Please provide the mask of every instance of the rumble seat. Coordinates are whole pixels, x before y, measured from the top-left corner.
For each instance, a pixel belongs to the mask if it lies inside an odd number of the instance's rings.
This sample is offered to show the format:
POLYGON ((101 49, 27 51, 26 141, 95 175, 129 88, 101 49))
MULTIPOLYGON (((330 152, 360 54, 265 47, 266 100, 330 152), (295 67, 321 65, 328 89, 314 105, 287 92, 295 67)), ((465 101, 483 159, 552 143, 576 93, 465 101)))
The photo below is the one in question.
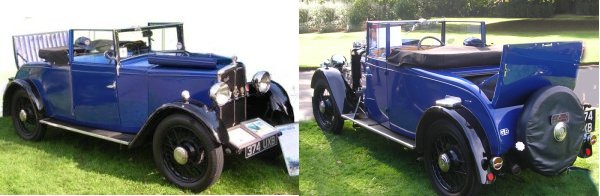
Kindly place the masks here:
POLYGON ((444 46, 426 50, 412 50, 393 49, 390 55, 387 59, 388 62, 398 66, 407 65, 416 66, 433 69, 439 69, 454 68, 478 66, 489 65, 499 65, 501 59, 502 51, 502 47, 483 47, 461 46, 444 46))

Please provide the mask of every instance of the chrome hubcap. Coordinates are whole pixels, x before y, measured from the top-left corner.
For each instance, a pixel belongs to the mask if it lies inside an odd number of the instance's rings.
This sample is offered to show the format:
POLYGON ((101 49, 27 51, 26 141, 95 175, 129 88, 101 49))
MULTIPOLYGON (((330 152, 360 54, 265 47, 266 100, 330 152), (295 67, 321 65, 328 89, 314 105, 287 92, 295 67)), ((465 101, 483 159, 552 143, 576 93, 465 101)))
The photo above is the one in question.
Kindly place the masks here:
POLYGON ((23 110, 20 110, 19 114, 19 118, 21 122, 25 122, 27 119, 27 115, 26 111, 22 109, 23 110))
POLYGON ((438 158, 438 165, 441 171, 444 172, 448 172, 450 168, 450 159, 446 153, 442 153, 438 158))
POLYGON ((182 147, 175 147, 173 155, 175 160, 178 164, 183 165, 187 163, 188 159, 188 154, 187 150, 186 150, 182 147))
POLYGON ((556 141, 561 142, 566 138, 567 134, 567 124, 563 122, 560 122, 556 124, 554 128, 554 137, 556 141))
POLYGON ((319 111, 322 113, 326 112, 325 111, 325 102, 323 101, 322 100, 319 104, 319 111))

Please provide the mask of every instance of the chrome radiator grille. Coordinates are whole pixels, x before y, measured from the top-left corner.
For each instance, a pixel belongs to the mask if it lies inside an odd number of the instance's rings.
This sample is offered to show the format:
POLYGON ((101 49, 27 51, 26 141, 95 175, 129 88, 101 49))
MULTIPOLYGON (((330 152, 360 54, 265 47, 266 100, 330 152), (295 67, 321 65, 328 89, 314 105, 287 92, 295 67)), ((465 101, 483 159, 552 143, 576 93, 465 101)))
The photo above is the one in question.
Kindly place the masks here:
POLYGON ((246 83, 245 73, 245 69, 243 65, 230 65, 219 70, 219 75, 218 80, 227 84, 229 88, 232 93, 231 101, 228 103, 220 107, 219 116, 225 127, 231 127, 236 125, 241 122, 246 120, 246 97, 247 92, 245 87, 246 83))

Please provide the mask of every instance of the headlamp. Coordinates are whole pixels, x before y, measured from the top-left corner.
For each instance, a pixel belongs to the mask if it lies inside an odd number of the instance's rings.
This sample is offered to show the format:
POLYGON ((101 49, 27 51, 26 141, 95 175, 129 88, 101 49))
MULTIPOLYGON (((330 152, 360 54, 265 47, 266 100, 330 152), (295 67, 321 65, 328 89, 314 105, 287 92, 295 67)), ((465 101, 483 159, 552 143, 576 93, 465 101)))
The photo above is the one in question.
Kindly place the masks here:
POLYGON ((222 106, 229 102, 232 94, 227 84, 223 82, 219 82, 215 84, 210 88, 210 97, 216 102, 218 106, 222 106))

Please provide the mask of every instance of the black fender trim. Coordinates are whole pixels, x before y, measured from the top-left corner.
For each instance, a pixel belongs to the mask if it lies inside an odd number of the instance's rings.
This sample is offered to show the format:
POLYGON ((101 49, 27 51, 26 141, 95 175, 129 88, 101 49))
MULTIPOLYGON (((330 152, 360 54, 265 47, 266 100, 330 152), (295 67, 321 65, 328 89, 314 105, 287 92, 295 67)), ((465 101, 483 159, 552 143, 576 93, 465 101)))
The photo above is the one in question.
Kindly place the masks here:
POLYGON ((317 81, 321 80, 325 80, 329 86, 329 90, 334 99, 336 106, 340 112, 344 113, 345 112, 344 108, 346 99, 347 89, 346 87, 347 85, 343 79, 341 74, 338 69, 332 68, 320 68, 315 71, 311 80, 311 88, 315 87, 317 81))
POLYGON ((168 103, 164 104, 155 110, 146 121, 138 133, 129 145, 129 149, 140 146, 146 142, 148 138, 151 138, 155 130, 155 129, 162 120, 169 115, 176 113, 183 113, 191 116, 205 125, 212 133, 212 138, 215 143, 219 144, 223 144, 223 141, 228 141, 228 136, 224 127, 218 119, 217 113, 202 103, 196 101, 190 100, 191 103, 178 102, 168 103))
POLYGON ((463 130, 464 135, 468 141, 470 148, 474 158, 474 162, 477 167, 477 173, 480 178, 480 184, 489 184, 492 182, 488 182, 486 177, 487 173, 487 152, 485 147, 476 130, 477 126, 482 127, 476 122, 471 122, 466 120, 470 117, 466 119, 461 115, 464 111, 459 112, 460 109, 455 110, 437 106, 433 106, 426 110, 417 127, 416 140, 416 148, 418 152, 422 152, 425 134, 428 127, 430 125, 436 120, 443 118, 450 120, 462 130, 463 130))
POLYGON ((273 125, 285 124, 294 122, 294 113, 289 96, 283 87, 278 83, 272 80, 269 91, 265 93, 261 93, 257 91, 251 83, 248 84, 249 88, 249 95, 246 102, 247 106, 247 119, 250 119, 258 117, 264 120, 273 125))
POLYGON ((32 101, 35 105, 38 111, 43 111, 44 107, 44 103, 37 89, 31 80, 24 79, 15 79, 10 82, 7 86, 3 96, 3 116, 9 116, 11 108, 11 102, 12 96, 15 91, 19 89, 24 89, 32 101))

